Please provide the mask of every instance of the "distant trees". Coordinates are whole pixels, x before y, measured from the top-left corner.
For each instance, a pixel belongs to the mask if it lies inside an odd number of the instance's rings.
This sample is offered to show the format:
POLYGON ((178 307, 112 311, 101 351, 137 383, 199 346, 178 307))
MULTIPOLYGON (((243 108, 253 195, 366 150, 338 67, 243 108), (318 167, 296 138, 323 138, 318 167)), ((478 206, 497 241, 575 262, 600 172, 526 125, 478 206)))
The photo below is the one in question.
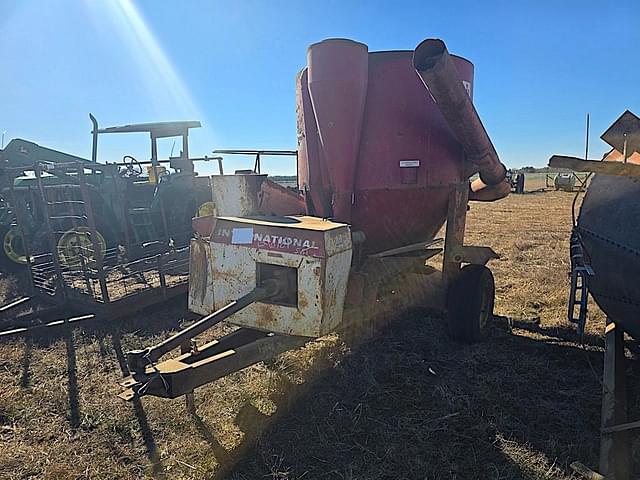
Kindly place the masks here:
POLYGON ((526 166, 524 167, 519 168, 515 168, 512 170, 516 173, 546 173, 550 172, 549 167, 542 167, 526 166))

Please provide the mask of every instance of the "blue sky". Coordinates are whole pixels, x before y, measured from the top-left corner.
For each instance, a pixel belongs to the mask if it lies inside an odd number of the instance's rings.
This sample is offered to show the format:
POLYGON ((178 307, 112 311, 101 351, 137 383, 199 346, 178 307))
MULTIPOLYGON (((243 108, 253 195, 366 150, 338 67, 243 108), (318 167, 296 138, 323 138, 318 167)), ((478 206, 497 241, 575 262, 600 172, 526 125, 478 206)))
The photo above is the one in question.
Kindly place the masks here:
MULTIPOLYGON (((552 153, 583 155, 585 113, 591 113, 591 152, 597 157, 607 149, 598 137, 625 108, 640 114, 640 1, 435 1, 223 1, 79 0, 57 1, 31 0, 0 0, 0 131, 6 130, 6 140, 19 137, 82 156, 90 155, 89 112, 94 112, 103 126, 160 120, 200 119, 205 127, 191 133, 192 154, 206 155, 214 148, 295 148, 295 74, 305 63, 307 45, 328 37, 347 37, 366 43, 371 50, 412 49, 426 37, 442 37, 451 52, 469 58, 475 65, 475 104, 502 159, 509 166, 544 165, 552 153)), ((128 152, 148 159, 147 139, 143 136, 123 135, 105 139, 100 146, 104 159, 114 160, 128 152)), ((294 173, 294 161, 276 157, 265 162, 265 169, 274 174, 294 173)), ((229 169, 251 166, 250 159, 229 163, 229 169)), ((163 144, 161 153, 168 154, 171 144, 163 144)))

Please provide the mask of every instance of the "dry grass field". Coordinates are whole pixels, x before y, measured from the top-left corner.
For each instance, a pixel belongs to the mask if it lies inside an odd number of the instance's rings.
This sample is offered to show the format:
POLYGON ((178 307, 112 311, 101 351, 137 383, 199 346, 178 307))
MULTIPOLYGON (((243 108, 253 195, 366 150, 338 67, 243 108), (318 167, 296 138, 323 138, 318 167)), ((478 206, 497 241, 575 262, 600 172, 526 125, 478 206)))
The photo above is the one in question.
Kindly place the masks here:
MULTIPOLYGON (((467 244, 491 245, 502 257, 491 264, 496 280, 496 314, 515 320, 512 327, 497 325, 486 342, 461 347, 447 338, 443 320, 419 311, 406 315, 370 339, 348 348, 336 335, 321 339, 298 351, 286 353, 269 365, 259 364, 196 391, 197 415, 187 413, 182 399, 173 401, 150 398, 131 404, 115 398, 122 373, 118 358, 121 352, 162 338, 182 320, 190 317, 181 303, 148 315, 145 322, 130 320, 115 329, 95 330, 47 339, 18 339, 0 344, 0 479, 134 479, 148 477, 175 479, 229 478, 234 479, 564 479, 573 478, 568 464, 577 460, 597 468, 600 405, 603 317, 594 304, 583 346, 565 319, 566 309, 571 193, 549 192, 512 196, 494 204, 472 204, 468 222, 467 244), (520 322, 539 318, 539 324, 520 322)), ((16 288, 9 277, 0 278, 0 300, 16 288)), ((639 369, 631 363, 628 371, 638 385, 639 369)), ((542 186, 528 183, 528 191, 542 186)))

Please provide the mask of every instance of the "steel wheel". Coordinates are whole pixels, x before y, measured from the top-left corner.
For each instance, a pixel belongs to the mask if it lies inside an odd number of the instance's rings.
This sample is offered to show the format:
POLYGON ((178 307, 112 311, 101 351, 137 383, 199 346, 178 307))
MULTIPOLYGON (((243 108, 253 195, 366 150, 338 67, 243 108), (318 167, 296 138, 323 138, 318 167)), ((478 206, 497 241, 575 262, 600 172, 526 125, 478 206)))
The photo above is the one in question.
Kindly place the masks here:
POLYGON ((14 263, 20 265, 25 265, 27 261, 23 240, 21 233, 17 226, 11 226, 6 232, 3 237, 3 250, 6 257, 14 263))
MULTIPOLYGON (((87 227, 78 227, 69 230, 62 235, 58 241, 57 246, 58 257, 61 265, 70 268, 79 268, 83 264, 93 266, 96 260, 90 229, 87 227)), ((99 248, 99 258, 103 258, 106 252, 106 242, 104 238, 100 233, 96 231, 96 237, 99 248)))

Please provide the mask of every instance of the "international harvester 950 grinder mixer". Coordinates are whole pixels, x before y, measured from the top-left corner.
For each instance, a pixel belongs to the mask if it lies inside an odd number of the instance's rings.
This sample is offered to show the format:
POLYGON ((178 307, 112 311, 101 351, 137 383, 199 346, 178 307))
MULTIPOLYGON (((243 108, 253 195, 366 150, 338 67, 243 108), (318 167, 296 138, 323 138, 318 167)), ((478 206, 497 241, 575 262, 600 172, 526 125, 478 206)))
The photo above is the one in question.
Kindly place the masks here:
POLYGON ((369 52, 366 45, 346 39, 330 39, 309 46, 307 65, 296 78, 298 141, 298 190, 284 189, 262 175, 223 176, 228 182, 215 181, 212 195, 216 215, 193 219, 198 236, 191 243, 189 308, 205 317, 156 346, 127 353, 131 376, 124 381, 123 399, 146 395, 174 398, 223 376, 338 329, 356 333, 411 306, 427 306, 446 311, 451 335, 465 343, 481 339, 493 310, 494 282, 486 263, 497 256, 490 248, 463 245, 468 200, 494 201, 510 193, 505 170, 473 106, 473 65, 466 59, 449 54, 442 40, 425 40, 413 51, 369 52), (240 327, 224 337, 196 347, 191 339, 223 320, 240 327), (160 362, 161 356, 181 346, 182 355, 160 362), (442 253, 442 270, 435 269, 429 259, 442 253), (446 221, 445 243, 435 237, 446 221))

